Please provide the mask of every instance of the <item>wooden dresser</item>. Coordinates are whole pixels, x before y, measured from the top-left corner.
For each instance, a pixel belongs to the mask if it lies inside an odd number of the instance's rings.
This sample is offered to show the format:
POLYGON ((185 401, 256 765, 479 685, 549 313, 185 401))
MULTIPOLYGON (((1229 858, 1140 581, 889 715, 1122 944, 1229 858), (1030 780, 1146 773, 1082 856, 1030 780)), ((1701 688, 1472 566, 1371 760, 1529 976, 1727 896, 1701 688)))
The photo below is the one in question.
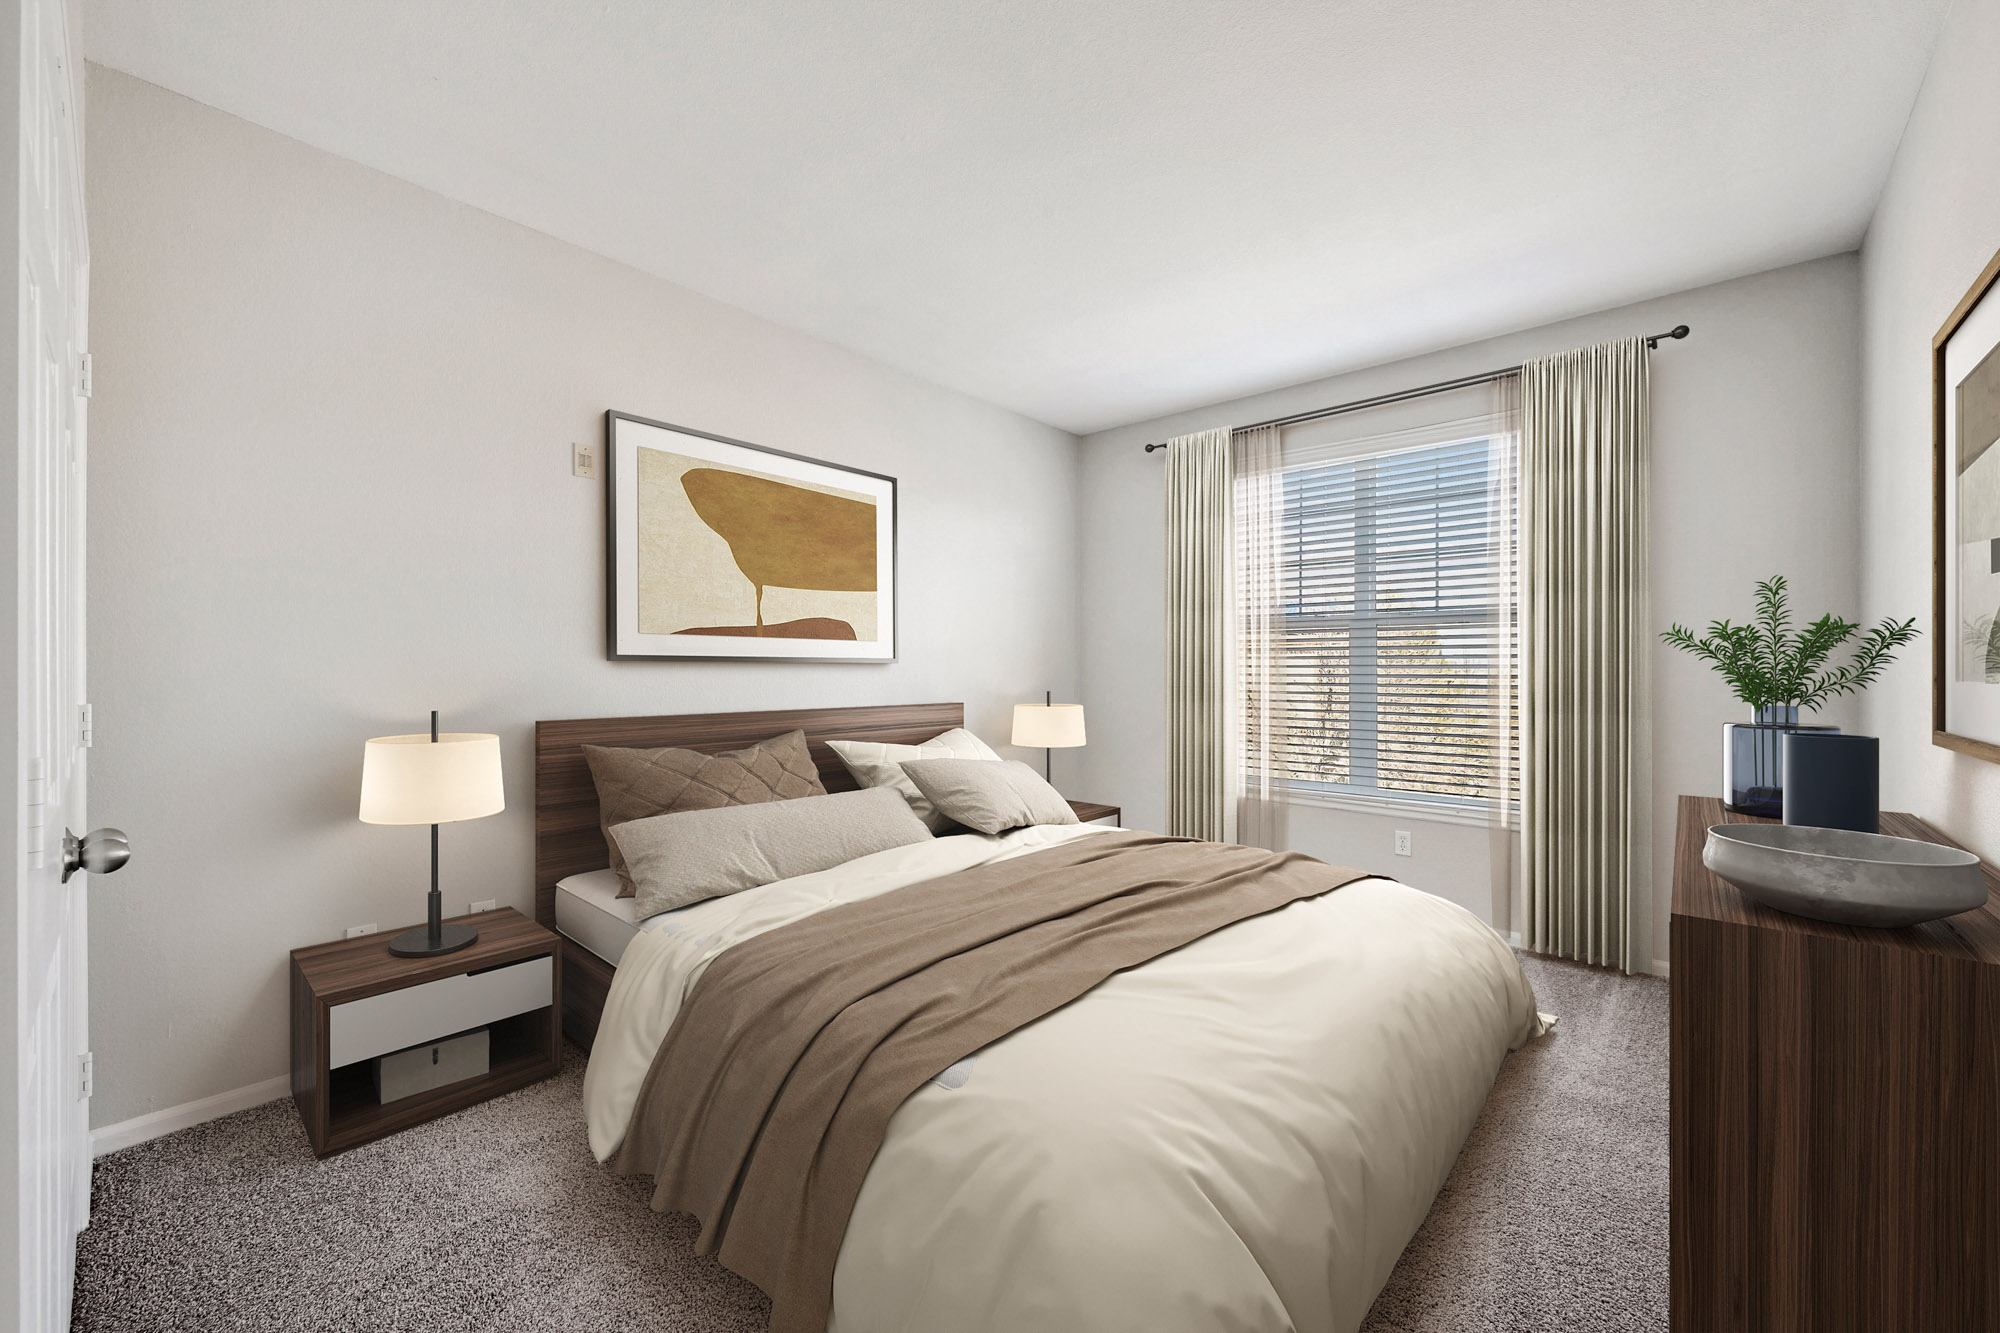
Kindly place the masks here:
MULTIPOLYGON (((1869 1330, 2000 1330, 2000 878, 1989 864, 1986 908, 1909 929, 1873 930, 1815 922, 1758 906, 1705 870, 1700 857, 1710 824, 1755 821, 1725 813, 1716 798, 1680 797, 1672 918, 1671 997, 1671 1311, 1674 1330, 1869 1330)), ((1915 816, 1884 813, 1882 833, 1956 845, 1915 816)))

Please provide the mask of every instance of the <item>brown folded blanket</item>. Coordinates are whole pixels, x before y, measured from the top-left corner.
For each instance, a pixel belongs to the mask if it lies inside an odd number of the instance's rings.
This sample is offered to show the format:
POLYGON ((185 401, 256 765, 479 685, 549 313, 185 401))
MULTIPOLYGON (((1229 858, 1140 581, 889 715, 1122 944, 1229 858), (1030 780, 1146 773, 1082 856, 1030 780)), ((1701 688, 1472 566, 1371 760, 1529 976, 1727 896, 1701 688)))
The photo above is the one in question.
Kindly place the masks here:
POLYGON ((893 1114, 911 1094, 943 1069, 1080 996, 1108 977, 1231 924, 1367 876, 1298 854, 1115 831, 832 908, 736 945, 716 958, 689 995, 649 1069, 615 1166, 656 1176, 654 1209, 691 1212, 705 1225, 699 1246, 773 1297, 772 1333, 823 1333, 831 1310, 834 1268, 851 1210, 893 1114))

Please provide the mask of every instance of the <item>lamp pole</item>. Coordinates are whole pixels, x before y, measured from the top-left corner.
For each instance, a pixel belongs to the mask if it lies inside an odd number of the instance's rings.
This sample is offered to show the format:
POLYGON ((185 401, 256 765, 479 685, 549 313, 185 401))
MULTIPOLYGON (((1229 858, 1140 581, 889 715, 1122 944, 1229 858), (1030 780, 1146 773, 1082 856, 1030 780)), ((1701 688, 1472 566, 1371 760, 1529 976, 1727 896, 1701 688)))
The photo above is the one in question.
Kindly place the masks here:
MULTIPOLYGON (((428 947, 433 952, 442 951, 442 907, 439 864, 439 825, 433 822, 430 826, 430 864, 431 882, 428 900, 428 947)), ((430 710, 430 738, 433 745, 439 742, 439 710, 430 710)))

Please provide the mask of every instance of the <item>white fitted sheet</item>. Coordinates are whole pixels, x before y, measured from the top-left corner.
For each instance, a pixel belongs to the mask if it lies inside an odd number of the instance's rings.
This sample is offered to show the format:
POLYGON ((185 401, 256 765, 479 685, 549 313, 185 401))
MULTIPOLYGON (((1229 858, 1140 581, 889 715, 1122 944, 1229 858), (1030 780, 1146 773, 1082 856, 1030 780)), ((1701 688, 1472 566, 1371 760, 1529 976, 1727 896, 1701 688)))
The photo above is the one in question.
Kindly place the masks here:
POLYGON ((555 916, 558 931, 615 967, 640 927, 636 917, 636 899, 617 897, 620 885, 616 872, 606 868, 565 878, 556 885, 555 916))

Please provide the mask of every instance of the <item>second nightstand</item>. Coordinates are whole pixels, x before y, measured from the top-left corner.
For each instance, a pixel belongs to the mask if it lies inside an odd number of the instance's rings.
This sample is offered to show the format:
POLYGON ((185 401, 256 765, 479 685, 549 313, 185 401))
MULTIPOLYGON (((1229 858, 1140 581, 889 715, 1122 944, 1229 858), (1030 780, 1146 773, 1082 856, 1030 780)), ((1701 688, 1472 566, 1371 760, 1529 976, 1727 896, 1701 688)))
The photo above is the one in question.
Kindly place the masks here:
POLYGON ((1122 810, 1118 806, 1070 800, 1068 802, 1080 822, 1088 824, 1101 823, 1112 825, 1120 824, 1122 817, 1122 810))
POLYGON ((328 1156, 550 1076, 561 1064, 559 937, 510 908, 453 919, 477 927, 479 939, 458 952, 426 958, 397 957, 388 953, 393 931, 297 949, 291 953, 292 1091, 316 1155, 328 1156), (376 1095, 375 1058, 480 1028, 486 1029, 489 1055, 486 1073, 384 1103, 376 1095))

